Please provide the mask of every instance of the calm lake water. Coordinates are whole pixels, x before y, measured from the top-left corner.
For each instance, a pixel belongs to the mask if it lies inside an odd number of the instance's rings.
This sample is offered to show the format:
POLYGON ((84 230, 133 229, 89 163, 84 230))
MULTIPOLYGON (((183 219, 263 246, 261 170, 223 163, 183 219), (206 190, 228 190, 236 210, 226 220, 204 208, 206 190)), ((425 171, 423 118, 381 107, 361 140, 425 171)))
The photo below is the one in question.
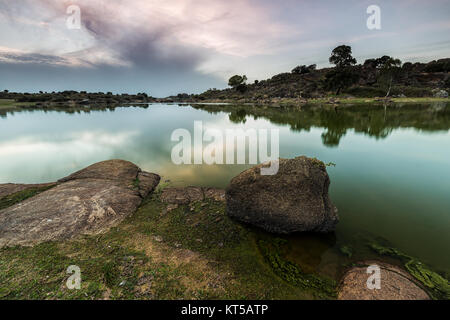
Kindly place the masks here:
POLYGON ((98 161, 118 158, 132 161, 145 170, 158 173, 173 186, 194 185, 225 187, 234 176, 250 166, 243 165, 174 165, 171 160, 171 149, 176 144, 169 139, 174 129, 183 128, 193 132, 194 120, 202 120, 205 127, 224 129, 275 128, 280 129, 280 156, 286 158, 304 155, 337 164, 327 169, 331 179, 330 193, 332 200, 339 209, 340 221, 335 235, 327 236, 306 235, 291 237, 288 255, 307 270, 332 273, 338 263, 347 262, 339 249, 346 245, 354 251, 353 259, 364 258, 368 255, 366 243, 372 239, 383 239, 402 251, 420 259, 439 271, 450 272, 450 106, 441 103, 432 105, 362 106, 347 107, 336 110, 332 107, 309 107, 295 111, 277 108, 262 108, 212 105, 204 106, 152 105, 146 107, 124 107, 113 110, 69 113, 54 111, 1 112, 0 117, 0 182, 35 183, 53 181, 98 161))

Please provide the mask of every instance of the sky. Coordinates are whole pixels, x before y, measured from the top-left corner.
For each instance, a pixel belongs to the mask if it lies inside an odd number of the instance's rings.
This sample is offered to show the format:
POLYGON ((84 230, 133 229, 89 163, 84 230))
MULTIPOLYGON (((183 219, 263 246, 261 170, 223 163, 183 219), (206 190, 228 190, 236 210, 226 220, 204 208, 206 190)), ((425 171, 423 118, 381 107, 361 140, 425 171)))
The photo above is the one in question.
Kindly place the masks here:
POLYGON ((250 82, 266 79, 282 72, 288 72, 298 65, 315 63, 320 67, 329 67, 328 59, 333 48, 342 44, 350 45, 359 63, 363 63, 365 59, 389 55, 405 61, 423 62, 450 57, 450 0, 339 0, 128 0, 0 0, 0 90, 26 92, 71 90, 97 92, 132 93, 145 92, 152 96, 163 97, 179 93, 199 93, 211 88, 225 88, 230 77, 235 74, 246 74, 250 82), (366 22, 371 15, 366 9, 373 4, 380 8, 380 29, 369 29, 366 22))

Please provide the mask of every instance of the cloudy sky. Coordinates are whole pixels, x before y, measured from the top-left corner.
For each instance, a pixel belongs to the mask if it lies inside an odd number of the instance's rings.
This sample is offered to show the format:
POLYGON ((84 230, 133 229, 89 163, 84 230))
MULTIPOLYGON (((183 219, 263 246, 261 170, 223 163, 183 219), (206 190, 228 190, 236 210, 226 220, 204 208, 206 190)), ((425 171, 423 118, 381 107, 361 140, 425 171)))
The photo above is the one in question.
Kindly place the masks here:
POLYGON ((427 61, 450 56, 450 0, 339 0, 143 0, 0 0, 0 90, 7 89, 15 91, 56 91, 70 89, 76 90, 126 92, 146 92, 154 96, 165 96, 181 92, 198 93, 210 88, 225 88, 228 78, 234 74, 246 74, 250 81, 268 78, 278 73, 288 71, 297 65, 317 63, 319 67, 326 67, 331 50, 339 44, 351 44, 355 58, 361 63, 367 58, 392 55, 404 61, 427 61), (381 30, 368 30, 366 22, 369 16, 366 11, 371 4, 381 8, 381 30), (80 7, 80 29, 73 29, 73 11, 66 12, 71 4, 80 7))

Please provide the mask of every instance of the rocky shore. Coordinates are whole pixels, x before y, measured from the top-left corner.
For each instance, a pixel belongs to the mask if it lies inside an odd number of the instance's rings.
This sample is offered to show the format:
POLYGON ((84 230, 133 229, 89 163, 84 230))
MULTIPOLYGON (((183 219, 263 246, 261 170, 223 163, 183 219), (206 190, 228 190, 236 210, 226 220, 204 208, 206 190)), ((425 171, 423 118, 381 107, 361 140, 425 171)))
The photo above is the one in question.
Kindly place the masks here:
MULTIPOLYGON (((381 266, 382 289, 374 291, 367 288, 367 261, 351 263, 338 280, 323 275, 307 273, 283 254, 281 233, 308 231, 319 232, 332 232, 338 220, 336 209, 328 197, 329 180, 325 165, 318 160, 301 157, 294 159, 281 161, 279 175, 264 178, 258 174, 259 166, 237 175, 226 190, 214 188, 188 187, 184 188, 158 187, 160 178, 157 174, 145 172, 132 163, 121 160, 104 161, 85 168, 53 183, 33 185, 0 184, 0 284, 0 298, 27 299, 232 299, 382 299, 424 299, 449 297, 448 280, 418 264, 408 264, 406 269, 388 264, 381 260, 369 262, 381 266), (81 291, 70 291, 65 286, 66 276, 65 269, 70 265, 80 266, 84 281, 81 291), (36 278, 38 285, 30 286, 36 278)), ((398 252, 377 248, 381 258, 386 252, 392 255, 398 252)))
POLYGON ((106 231, 113 226, 118 224, 126 217, 135 212, 142 201, 159 184, 160 176, 144 172, 132 163, 119 160, 113 160, 95 164, 60 180, 56 183, 43 185, 0 185, 0 194, 3 198, 9 195, 29 189, 47 187, 51 188, 36 195, 0 211, 0 246, 27 245, 33 245, 46 241, 70 239, 79 235, 96 234, 106 231))

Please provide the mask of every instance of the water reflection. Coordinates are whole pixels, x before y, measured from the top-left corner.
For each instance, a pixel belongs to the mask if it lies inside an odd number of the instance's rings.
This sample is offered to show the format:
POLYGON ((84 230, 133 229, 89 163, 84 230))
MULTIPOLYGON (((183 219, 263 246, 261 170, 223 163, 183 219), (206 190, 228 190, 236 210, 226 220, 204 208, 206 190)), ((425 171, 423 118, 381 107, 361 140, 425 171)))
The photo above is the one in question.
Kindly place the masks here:
POLYGON ((383 139, 389 136, 393 130, 400 128, 412 128, 429 132, 438 131, 446 131, 450 129, 450 103, 437 102, 426 105, 422 104, 397 104, 388 106, 378 105, 357 105, 336 107, 323 105, 315 106, 305 106, 300 109, 264 107, 247 105, 243 106, 222 106, 196 105, 192 107, 204 110, 213 114, 219 111, 229 112, 229 120, 234 123, 245 123, 248 117, 255 119, 264 118, 275 124, 288 125, 294 131, 310 131, 312 127, 324 128, 322 135, 322 141, 325 146, 336 147, 349 130, 353 130, 357 133, 362 133, 377 139, 383 139))

